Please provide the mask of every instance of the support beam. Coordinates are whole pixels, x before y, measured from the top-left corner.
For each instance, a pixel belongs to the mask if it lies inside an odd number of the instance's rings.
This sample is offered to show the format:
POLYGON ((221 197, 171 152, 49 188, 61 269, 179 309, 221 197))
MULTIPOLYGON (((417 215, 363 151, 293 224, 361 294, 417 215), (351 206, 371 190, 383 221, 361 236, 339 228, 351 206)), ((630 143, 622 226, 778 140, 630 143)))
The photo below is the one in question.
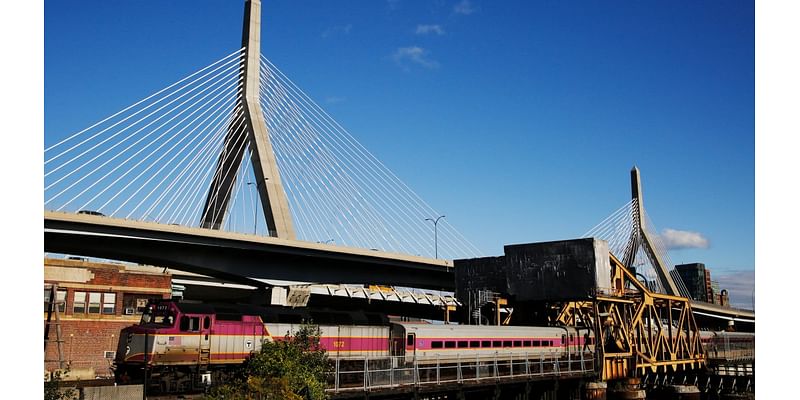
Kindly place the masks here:
POLYGON ((241 105, 244 111, 245 125, 245 135, 239 135, 230 129, 225 144, 217 164, 217 172, 209 190, 204 210, 201 226, 212 229, 219 229, 223 225, 238 169, 241 164, 243 154, 235 154, 242 140, 247 140, 251 153, 251 161, 258 191, 269 235, 285 239, 295 239, 295 235, 287 198, 283 188, 275 156, 271 144, 265 120, 259 101, 259 91, 261 11, 261 0, 246 0, 245 5, 242 44, 245 49, 245 57, 241 65, 241 74, 243 85, 241 105))
POLYGON ((632 199, 636 200, 634 212, 634 224, 631 241, 634 243, 630 248, 629 253, 624 256, 623 262, 628 269, 631 266, 639 245, 643 246, 646 253, 658 275, 664 289, 668 295, 681 295, 678 290, 676 285, 669 272, 669 268, 663 261, 656 251, 652 241, 645 227, 644 220, 644 210, 640 174, 638 169, 635 165, 631 171, 631 181, 632 199))

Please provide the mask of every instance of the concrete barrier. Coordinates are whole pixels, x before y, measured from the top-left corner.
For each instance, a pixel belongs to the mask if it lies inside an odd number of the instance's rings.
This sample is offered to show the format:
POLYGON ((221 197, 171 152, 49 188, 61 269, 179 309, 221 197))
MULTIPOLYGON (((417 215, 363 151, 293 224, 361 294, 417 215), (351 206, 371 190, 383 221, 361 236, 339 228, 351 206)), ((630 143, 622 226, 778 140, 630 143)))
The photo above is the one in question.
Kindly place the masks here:
POLYGON ((87 400, 141 400, 143 396, 143 385, 124 385, 122 386, 110 386, 88 387, 83 388, 83 395, 82 399, 87 400))

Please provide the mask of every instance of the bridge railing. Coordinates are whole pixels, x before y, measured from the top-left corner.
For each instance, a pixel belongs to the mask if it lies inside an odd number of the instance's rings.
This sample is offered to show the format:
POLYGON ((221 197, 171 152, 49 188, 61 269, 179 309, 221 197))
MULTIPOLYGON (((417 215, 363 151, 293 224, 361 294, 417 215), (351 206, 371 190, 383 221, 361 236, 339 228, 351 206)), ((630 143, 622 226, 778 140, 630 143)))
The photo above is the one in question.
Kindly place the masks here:
POLYGON ((405 357, 393 357, 358 359, 339 358, 335 360, 335 367, 328 380, 328 390, 335 393, 349 391, 368 391, 409 386, 474 383, 532 378, 585 376, 594 374, 594 360, 592 352, 570 357, 562 357, 547 355, 519 355, 510 357, 501 355, 472 357, 468 358, 431 356, 419 357, 410 360, 405 357))

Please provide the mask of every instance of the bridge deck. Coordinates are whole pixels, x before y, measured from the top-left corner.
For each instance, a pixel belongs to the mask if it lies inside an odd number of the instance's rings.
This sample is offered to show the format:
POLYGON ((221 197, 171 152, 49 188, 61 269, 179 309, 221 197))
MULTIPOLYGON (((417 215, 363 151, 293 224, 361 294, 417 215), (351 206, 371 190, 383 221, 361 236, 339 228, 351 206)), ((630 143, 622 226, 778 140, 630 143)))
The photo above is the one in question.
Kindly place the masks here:
POLYGON ((452 261, 371 250, 360 249, 197 228, 127 220, 100 216, 54 212, 44 212, 45 251, 104 258, 169 267, 257 286, 265 284, 245 278, 274 279, 322 283, 370 283, 444 290, 453 290, 452 261))

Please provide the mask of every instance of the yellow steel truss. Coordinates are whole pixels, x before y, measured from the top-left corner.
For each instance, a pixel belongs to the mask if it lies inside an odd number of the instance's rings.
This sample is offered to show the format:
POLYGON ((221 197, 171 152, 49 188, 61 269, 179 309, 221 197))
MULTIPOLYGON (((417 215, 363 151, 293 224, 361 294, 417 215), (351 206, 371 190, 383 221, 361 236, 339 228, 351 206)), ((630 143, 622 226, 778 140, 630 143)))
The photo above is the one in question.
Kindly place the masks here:
POLYGON ((700 339, 699 330, 692 314, 689 299, 651 292, 631 274, 617 258, 610 254, 612 270, 612 292, 607 296, 597 296, 593 301, 575 301, 561 304, 557 320, 565 325, 590 327, 594 329, 598 354, 603 358, 601 375, 604 380, 609 380, 636 376, 648 372, 672 372, 700 368, 706 359, 700 339))

